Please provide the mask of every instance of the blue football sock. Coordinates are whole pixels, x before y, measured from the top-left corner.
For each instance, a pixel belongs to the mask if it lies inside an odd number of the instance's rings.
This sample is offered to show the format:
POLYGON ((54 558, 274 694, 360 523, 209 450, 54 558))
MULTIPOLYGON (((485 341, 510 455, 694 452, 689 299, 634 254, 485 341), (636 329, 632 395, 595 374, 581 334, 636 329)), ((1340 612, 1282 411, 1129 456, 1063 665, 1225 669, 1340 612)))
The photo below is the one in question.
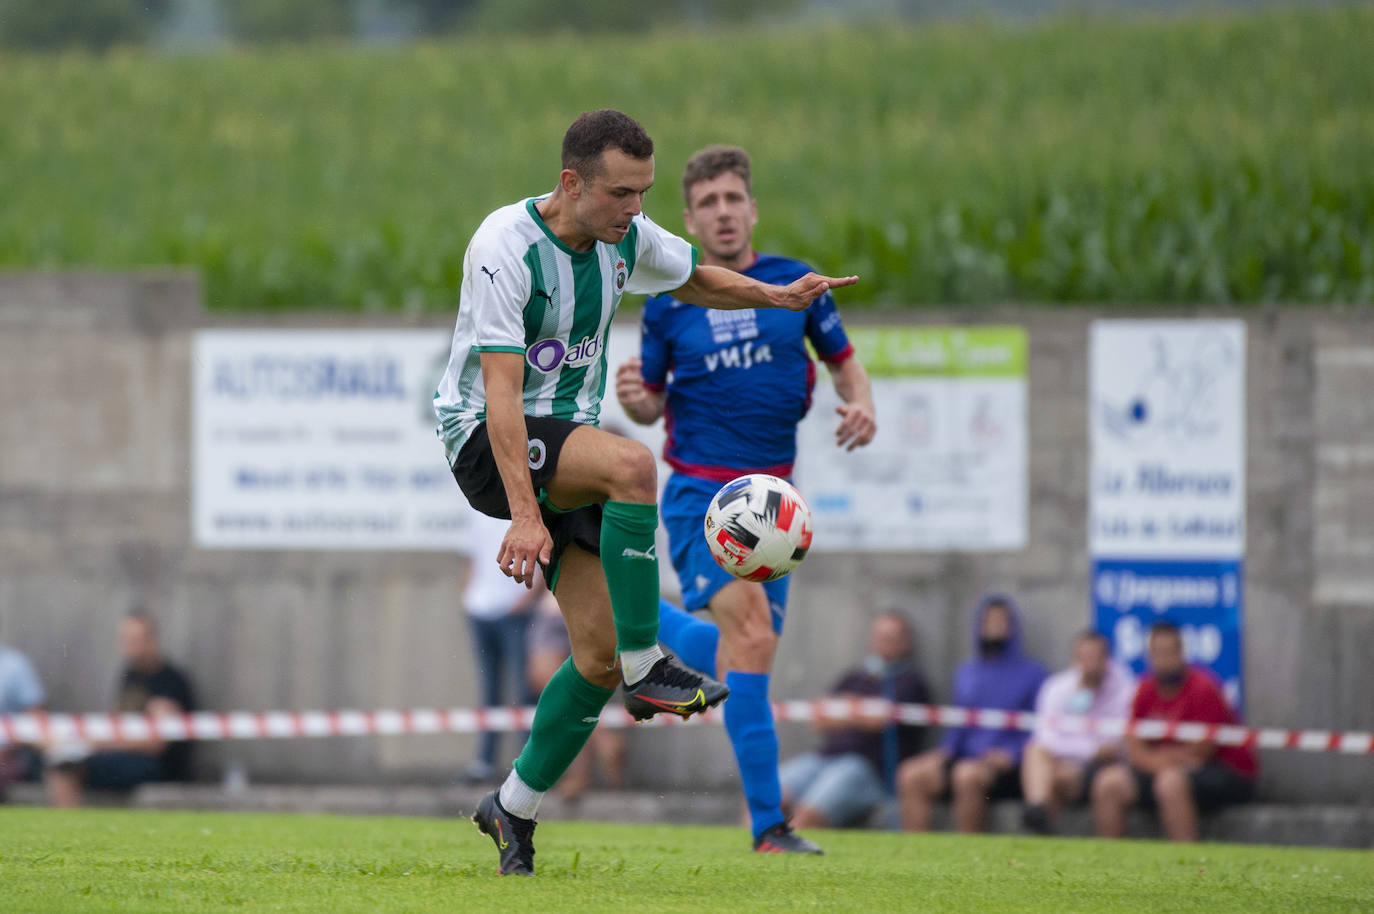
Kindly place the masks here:
POLYGON ((659 638, 686 665, 715 679, 716 658, 719 639, 719 629, 714 623, 697 617, 660 598, 659 617, 659 638))
POLYGON ((785 821, 781 808, 781 789, 778 770, 778 742, 768 694, 770 678, 769 674, 729 671, 724 679, 730 690, 730 697, 724 704, 724 721, 736 758, 751 819, 755 839, 769 828, 785 821))

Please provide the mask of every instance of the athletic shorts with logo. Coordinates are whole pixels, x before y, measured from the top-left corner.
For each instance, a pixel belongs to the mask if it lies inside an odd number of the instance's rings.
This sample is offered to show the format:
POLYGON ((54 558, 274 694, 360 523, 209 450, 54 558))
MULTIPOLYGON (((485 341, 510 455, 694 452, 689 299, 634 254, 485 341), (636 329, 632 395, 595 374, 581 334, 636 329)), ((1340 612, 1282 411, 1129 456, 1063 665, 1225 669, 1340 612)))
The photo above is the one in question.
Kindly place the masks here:
MULTIPOLYGON (((737 579, 718 565, 712 556, 702 529, 708 504, 722 485, 718 482, 674 473, 670 477, 660 502, 660 516, 669 536, 672 562, 680 581, 684 609, 693 612, 705 609, 709 601, 723 586, 737 579)), ((781 633, 791 577, 764 583, 774 630, 781 633)))
MULTIPOLYGON (((563 511, 550 507, 546 490, 554 475, 562 448, 568 436, 583 424, 560 418, 525 416, 529 449, 528 462, 533 488, 540 505, 542 519, 553 541, 550 563, 542 568, 552 590, 555 586, 561 558, 568 546, 574 544, 599 557, 602 505, 594 504, 563 511)), ((491 448, 486 421, 482 422, 473 431, 459 453, 452 467, 453 476, 472 507, 491 517, 509 519, 511 515, 505 488, 491 448)))

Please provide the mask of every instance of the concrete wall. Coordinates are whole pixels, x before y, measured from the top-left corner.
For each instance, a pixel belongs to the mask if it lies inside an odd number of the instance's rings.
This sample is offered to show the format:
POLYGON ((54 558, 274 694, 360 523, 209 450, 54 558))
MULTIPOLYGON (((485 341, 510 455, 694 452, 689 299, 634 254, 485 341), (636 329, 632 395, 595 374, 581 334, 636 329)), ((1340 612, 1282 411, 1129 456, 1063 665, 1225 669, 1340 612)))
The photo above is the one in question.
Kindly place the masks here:
MULTIPOLYGON (((112 639, 119 616, 135 604, 147 605, 161 620, 169 653, 193 674, 205 707, 231 709, 472 705, 476 690, 459 593, 462 559, 433 554, 204 551, 190 545, 190 363, 193 330, 217 322, 202 314, 194 275, 155 272, 135 274, 0 274, 0 641, 26 650, 46 680, 53 709, 97 709, 109 702, 118 664, 112 639)), ((1374 317, 1359 311, 1227 311, 1248 321, 1248 550, 1246 568, 1246 685, 1250 720, 1267 725, 1374 730, 1374 667, 1367 662, 1374 635, 1374 317)), ((970 605, 986 587, 1009 590, 1027 611, 1029 650, 1053 667, 1066 663, 1069 638, 1088 621, 1086 360, 1091 310, 1012 309, 961 314, 921 312, 919 321, 1021 323, 1031 331, 1029 548, 1005 554, 813 556, 797 573, 774 689, 775 697, 814 697, 863 650, 865 620, 890 605, 910 608, 920 629, 922 662, 942 699, 954 666, 968 651, 970 605)), ((469 737, 415 737, 208 745, 200 756, 207 775, 234 758, 262 780, 444 779, 472 752, 469 737)), ((640 784, 727 783, 734 767, 721 729, 632 732, 632 778, 640 784)), ((1369 759, 1267 752, 1261 791, 1270 797, 1374 803, 1374 770, 1369 759)), ((235 323, 356 326, 363 320, 332 315, 235 323)), ((783 729, 784 752, 809 744, 805 727, 783 729)), ((447 328, 449 317, 425 319, 447 328)))

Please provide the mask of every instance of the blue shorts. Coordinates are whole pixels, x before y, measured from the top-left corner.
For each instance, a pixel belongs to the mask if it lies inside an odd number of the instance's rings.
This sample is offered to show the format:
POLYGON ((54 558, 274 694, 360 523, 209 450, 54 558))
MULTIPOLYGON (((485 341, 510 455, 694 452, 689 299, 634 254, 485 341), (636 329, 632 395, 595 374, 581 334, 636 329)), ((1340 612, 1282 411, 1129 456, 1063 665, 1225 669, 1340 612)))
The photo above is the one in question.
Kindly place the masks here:
POLYGON ((165 763, 160 756, 111 751, 94 753, 82 763, 85 785, 91 789, 114 791, 129 791, 143 783, 167 780, 168 775, 165 763))
MULTIPOLYGON (((720 483, 675 473, 670 476, 660 503, 660 516, 668 533, 672 562, 681 584, 683 607, 691 613, 706 608, 709 601, 723 586, 737 579, 719 566, 712 556, 703 531, 704 518, 710 501, 721 487, 720 483)), ((774 631, 781 633, 791 576, 762 584, 768 598, 774 631)))

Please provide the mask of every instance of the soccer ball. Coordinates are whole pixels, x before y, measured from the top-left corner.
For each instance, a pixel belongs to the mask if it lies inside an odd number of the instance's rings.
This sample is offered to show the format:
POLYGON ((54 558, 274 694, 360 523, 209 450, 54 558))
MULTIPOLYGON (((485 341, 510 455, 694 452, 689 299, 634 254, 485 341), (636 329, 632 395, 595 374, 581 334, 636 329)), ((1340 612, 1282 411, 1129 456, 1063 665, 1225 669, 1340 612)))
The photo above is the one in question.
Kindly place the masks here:
POLYGON ((783 479, 768 474, 749 474, 726 483, 711 500, 704 519, 704 534, 713 557, 718 565, 736 577, 748 581, 765 582, 779 579, 793 571, 805 557, 812 540, 811 512, 808 505, 795 488, 783 479))

